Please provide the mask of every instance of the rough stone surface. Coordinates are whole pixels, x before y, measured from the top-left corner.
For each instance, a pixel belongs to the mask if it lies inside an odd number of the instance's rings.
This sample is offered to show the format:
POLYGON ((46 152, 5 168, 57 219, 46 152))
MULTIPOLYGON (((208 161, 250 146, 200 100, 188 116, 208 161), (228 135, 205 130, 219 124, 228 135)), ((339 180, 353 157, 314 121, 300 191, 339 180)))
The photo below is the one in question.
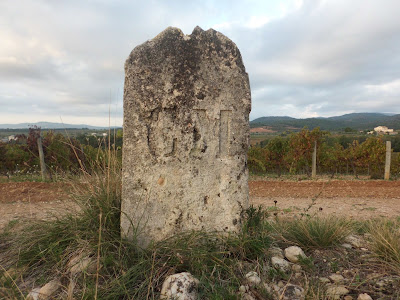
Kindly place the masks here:
POLYGON ((342 275, 338 274, 331 274, 329 277, 330 280, 335 283, 343 282, 344 281, 344 277, 342 275))
POLYGON ((355 235, 350 235, 345 238, 345 242, 352 245, 353 247, 358 248, 362 247, 363 243, 363 239, 359 236, 355 235))
POLYGON ((191 35, 184 35, 179 29, 170 27, 151 40, 137 47, 132 51, 125 64, 123 176, 121 229, 124 236, 131 238, 136 233, 140 244, 145 245, 183 231, 198 230, 239 231, 243 212, 248 207, 248 187, 247 152, 249 141, 249 115, 251 104, 249 81, 239 50, 231 40, 215 30, 204 31, 197 26, 191 35), (135 233, 132 224, 139 229, 135 233))
POLYGON ((271 258, 271 262, 272 266, 283 271, 284 272, 288 272, 290 270, 290 266, 289 262, 282 258, 273 256, 275 257, 273 257, 271 258))
POLYGON ((67 267, 72 276, 74 276, 80 273, 85 272, 89 273, 90 274, 94 273, 96 270, 96 265, 95 260, 84 253, 81 253, 77 255, 73 257, 72 257, 68 263, 67 267))
POLYGON ((257 285, 261 283, 261 280, 257 272, 251 271, 245 275, 246 281, 247 281, 249 285, 257 285))
POLYGON ((197 288, 199 281, 195 278, 188 272, 184 272, 169 276, 163 283, 160 298, 160 300, 198 300, 197 292, 197 288))
POLYGON ((287 284, 289 285, 285 285, 280 291, 280 298, 278 299, 287 300, 301 300, 305 299, 305 292, 303 288, 299 286, 291 284, 287 284))
POLYGON ((346 287, 342 286, 329 286, 326 290, 326 294, 333 299, 339 299, 343 296, 349 293, 349 291, 346 287))
POLYGON ((272 257, 273 256, 284 258, 283 250, 281 248, 277 247, 272 247, 268 250, 272 257))
POLYGON ((37 299, 43 300, 47 299, 54 298, 54 294, 58 291, 61 286, 61 282, 57 279, 56 279, 49 282, 39 289, 39 298, 37 299))
POLYGON ((26 297, 26 300, 38 300, 39 298, 40 287, 36 287, 38 288, 34 288, 26 297))
POLYGON ((299 257, 303 257, 305 258, 306 256, 302 249, 300 247, 296 246, 290 246, 284 250, 284 254, 287 259, 291 262, 296 263, 299 261, 299 257))
POLYGON ((369 294, 365 293, 361 294, 359 294, 357 300, 373 300, 373 299, 369 294))

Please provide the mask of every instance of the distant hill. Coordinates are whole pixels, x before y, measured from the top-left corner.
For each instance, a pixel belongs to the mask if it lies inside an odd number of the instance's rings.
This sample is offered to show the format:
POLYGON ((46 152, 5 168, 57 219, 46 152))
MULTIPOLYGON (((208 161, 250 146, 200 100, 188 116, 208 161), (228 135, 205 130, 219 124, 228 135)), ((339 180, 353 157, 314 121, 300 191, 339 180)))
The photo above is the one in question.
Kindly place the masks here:
POLYGON ((319 127, 323 130, 337 131, 348 127, 357 130, 369 130, 380 125, 399 130, 400 128, 400 114, 392 115, 377 113, 352 113, 339 116, 324 118, 314 118, 298 119, 290 117, 275 117, 271 116, 258 118, 250 122, 250 128, 263 127, 267 127, 276 131, 280 131, 300 129, 306 126, 310 129, 317 127, 319 127))
POLYGON ((107 127, 101 127, 93 126, 82 124, 66 124, 62 123, 42 122, 39 122, 35 123, 30 123, 8 124, 0 124, 0 129, 26 129, 33 126, 37 126, 42 128, 43 129, 96 129, 100 129, 109 128, 107 127))

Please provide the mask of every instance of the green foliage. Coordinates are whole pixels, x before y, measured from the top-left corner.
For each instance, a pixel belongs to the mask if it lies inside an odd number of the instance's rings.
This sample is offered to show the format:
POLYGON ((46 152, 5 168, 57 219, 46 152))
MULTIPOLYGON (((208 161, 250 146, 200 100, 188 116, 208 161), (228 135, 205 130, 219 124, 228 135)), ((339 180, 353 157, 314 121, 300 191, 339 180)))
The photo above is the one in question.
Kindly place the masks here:
POLYGON ((296 244, 305 249, 326 248, 331 248, 336 246, 341 243, 352 230, 352 223, 344 218, 339 218, 335 216, 322 218, 322 217, 315 216, 313 217, 307 217, 302 219, 289 221, 285 221, 285 223, 280 223, 282 230, 281 235, 288 241, 296 244))
POLYGON ((400 221, 376 220, 370 222, 368 227, 368 231, 371 235, 370 243, 371 249, 376 256, 396 271, 400 273, 400 234, 399 230, 400 226, 400 221))
MULTIPOLYGON (((317 142, 317 172, 334 175, 339 173, 342 174, 351 171, 357 178, 359 174, 365 174, 369 175, 374 179, 383 178, 386 146, 385 141, 382 137, 368 137, 355 138, 342 136, 336 137, 332 137, 327 133, 316 128, 311 131, 305 128, 299 132, 293 133, 287 137, 276 137, 266 140, 262 143, 263 147, 257 146, 251 147, 249 151, 249 167, 251 172, 256 173, 275 173, 279 176, 286 173, 295 174, 304 174, 311 175, 312 154, 314 149, 314 143, 317 142)), ((400 160, 395 153, 392 158, 392 173, 395 177, 400 176, 400 160)))

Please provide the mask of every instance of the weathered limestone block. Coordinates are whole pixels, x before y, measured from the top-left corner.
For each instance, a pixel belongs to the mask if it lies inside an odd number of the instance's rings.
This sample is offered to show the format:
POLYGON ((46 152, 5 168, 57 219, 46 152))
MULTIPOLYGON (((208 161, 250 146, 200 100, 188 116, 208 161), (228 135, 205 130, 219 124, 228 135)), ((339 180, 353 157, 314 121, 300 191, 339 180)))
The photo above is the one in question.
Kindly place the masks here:
POLYGON ((240 227, 243 211, 248 205, 248 184, 247 153, 249 137, 249 115, 251 104, 249 81, 239 50, 231 40, 215 30, 204 31, 197 26, 191 35, 184 35, 179 29, 169 27, 153 39, 137 47, 132 51, 125 64, 123 174, 121 227, 123 236, 130 238, 136 233, 139 243, 145 246, 152 240, 156 241, 183 231, 200 230, 237 231, 240 227))

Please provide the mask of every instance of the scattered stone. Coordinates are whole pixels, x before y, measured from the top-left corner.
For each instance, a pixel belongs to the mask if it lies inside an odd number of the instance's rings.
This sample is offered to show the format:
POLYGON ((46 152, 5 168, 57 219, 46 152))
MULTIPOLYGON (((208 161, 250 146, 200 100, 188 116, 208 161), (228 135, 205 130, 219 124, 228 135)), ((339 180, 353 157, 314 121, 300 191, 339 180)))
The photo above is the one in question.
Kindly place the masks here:
POLYGON ((288 284, 284 286, 279 290, 279 299, 286 300, 301 300, 305 298, 305 292, 303 288, 299 286, 291 284, 288 284))
POLYGON ((359 236, 355 235, 350 235, 345 238, 345 242, 352 245, 353 247, 358 248, 362 247, 363 243, 363 239, 359 236))
POLYGON ((96 263, 94 259, 87 254, 83 252, 82 252, 71 258, 67 265, 67 267, 72 276, 74 276, 80 273, 85 272, 92 274, 96 272, 96 263))
POLYGON ((199 27, 195 28, 191 35, 184 35, 180 29, 169 27, 154 38, 136 47, 125 62, 123 163, 122 178, 121 230, 124 237, 132 238, 136 232, 138 242, 143 248, 153 240, 158 241, 181 232, 196 230, 238 232, 242 227, 242 218, 248 205, 248 170, 246 162, 249 139, 249 114, 251 107, 251 97, 249 81, 239 50, 233 42, 221 33, 212 29, 204 31, 199 27))
POLYGON ((272 256, 283 258, 284 258, 283 250, 278 247, 271 247, 269 250, 269 252, 271 255, 272 256))
POLYGON ((345 243, 341 245, 343 248, 348 249, 352 249, 353 248, 351 244, 347 243, 345 243))
POLYGON ((369 251, 370 250, 364 247, 362 247, 359 249, 365 252, 369 251))
POLYGON ((357 300, 373 300, 373 299, 369 294, 365 293, 361 294, 359 294, 357 300))
POLYGON ((43 299, 44 300, 52 298, 54 298, 54 294, 58 291, 61 286, 61 282, 57 279, 54 279, 43 286, 39 291, 39 299, 41 300, 43 299))
POLYGON ((300 247, 296 246, 290 246, 284 250, 284 254, 287 259, 291 262, 293 263, 297 263, 299 261, 299 257, 301 257, 305 258, 306 256, 302 249, 300 247))
POLYGON ((302 268, 301 266, 297 264, 293 264, 291 267, 292 271, 297 272, 299 272, 303 269, 302 268))
POLYGON ((244 300, 256 300, 250 293, 247 293, 243 294, 241 299, 244 300))
POLYGON ((330 279, 329 279, 325 277, 319 277, 319 281, 322 283, 330 283, 331 282, 330 279))
POLYGON ((344 277, 342 275, 338 274, 331 274, 329 277, 330 280, 335 283, 339 283, 344 281, 344 277))
POLYGON ((245 293, 249 291, 249 286, 247 285, 241 285, 239 288, 239 292, 241 293, 245 293))
POLYGON ((328 286, 328 288, 326 290, 326 294, 333 299, 339 299, 343 296, 349 293, 349 291, 346 287, 342 286, 328 286))
POLYGON ((346 296, 342 299, 347 300, 353 300, 353 297, 349 295, 346 296))
POLYGON ((278 257, 272 257, 271 260, 272 266, 275 268, 279 269, 284 272, 288 272, 290 270, 290 266, 289 262, 282 258, 278 257))
POLYGON ((160 300, 170 300, 174 299, 181 300, 198 300, 197 292, 197 288, 199 281, 195 278, 188 272, 184 272, 169 276, 163 283, 161 291, 160 300))
POLYGON ((39 293, 41 288, 40 287, 36 287, 38 288, 35 288, 27 295, 26 300, 39 300, 39 293))
POLYGON ((394 279, 393 278, 388 276, 389 277, 384 277, 379 280, 375 283, 376 287, 380 290, 384 290, 389 288, 393 285, 394 281, 394 279))
POLYGON ((280 289, 281 288, 285 286, 285 283, 283 281, 279 281, 277 285, 280 289))
POLYGON ((352 270, 343 270, 343 272, 342 273, 345 278, 353 278, 355 274, 356 276, 357 272, 358 271, 352 270))
POLYGON ((246 280, 249 284, 250 285, 257 285, 261 283, 261 280, 257 272, 251 271, 245 275, 246 280))
POLYGON ((300 278, 302 277, 302 273, 298 272, 296 272, 295 274, 294 272, 294 277, 295 279, 300 278))

